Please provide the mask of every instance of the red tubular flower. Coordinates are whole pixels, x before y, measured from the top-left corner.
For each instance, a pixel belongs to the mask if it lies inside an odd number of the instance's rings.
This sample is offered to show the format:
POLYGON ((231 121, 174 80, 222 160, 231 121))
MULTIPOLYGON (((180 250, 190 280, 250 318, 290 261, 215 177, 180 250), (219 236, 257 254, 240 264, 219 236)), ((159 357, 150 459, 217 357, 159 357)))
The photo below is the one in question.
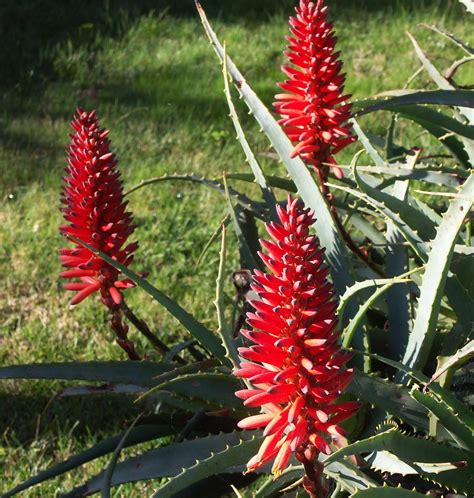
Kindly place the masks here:
POLYGON ((307 0, 300 0, 295 17, 290 17, 290 29, 292 36, 288 37, 289 43, 287 55, 292 66, 283 66, 282 71, 290 78, 279 85, 286 93, 276 95, 275 109, 283 118, 279 121, 294 144, 293 157, 299 156, 308 164, 312 165, 322 173, 324 179, 327 175, 327 167, 321 163, 333 164, 336 176, 342 177, 342 172, 337 166, 334 155, 356 139, 351 134, 351 127, 347 122, 350 116, 351 104, 346 102, 350 95, 343 95, 345 75, 341 74, 342 63, 338 58, 340 53, 334 51, 337 39, 334 33, 332 24, 327 21, 327 6, 324 6, 324 0, 311 1, 307 0))
MULTIPOLYGON (((132 214, 126 211, 126 203, 123 198, 123 188, 114 154, 110 150, 110 141, 107 137, 108 130, 101 129, 94 111, 88 113, 79 108, 71 124, 74 131, 68 151, 68 166, 65 170, 64 186, 62 200, 65 205, 62 211, 67 224, 59 229, 67 237, 74 236, 98 249, 119 262, 127 266, 133 261, 133 253, 139 244, 135 242, 124 247, 125 242, 135 228, 132 224, 132 214)), ((74 248, 60 249, 60 260, 68 270, 61 272, 61 277, 79 280, 64 285, 64 289, 77 291, 70 304, 77 304, 94 292, 99 291, 104 304, 113 310, 122 303, 122 289, 135 286, 129 279, 119 279, 119 272, 113 267, 87 249, 76 243, 74 248)))
POLYGON ((250 302, 256 311, 247 314, 247 330, 241 330, 242 335, 255 344, 249 347, 240 348, 239 353, 245 360, 233 374, 249 381, 253 387, 235 393, 249 407, 261 407, 263 413, 240 420, 239 427, 245 429, 264 427, 264 441, 258 453, 246 465, 251 472, 274 458, 273 472, 276 476, 286 467, 292 453, 301 454, 331 453, 327 437, 344 435, 338 424, 353 415, 359 406, 357 402, 336 402, 337 398, 351 381, 353 371, 343 368, 351 356, 341 351, 337 343, 339 335, 336 329, 335 302, 331 284, 327 281, 328 268, 323 265, 324 254, 315 235, 310 235, 309 228, 314 221, 313 214, 300 203, 290 197, 286 209, 277 207, 280 224, 267 223, 267 230, 273 241, 262 241, 262 245, 269 253, 259 255, 271 273, 254 272, 252 288, 260 298, 250 302))

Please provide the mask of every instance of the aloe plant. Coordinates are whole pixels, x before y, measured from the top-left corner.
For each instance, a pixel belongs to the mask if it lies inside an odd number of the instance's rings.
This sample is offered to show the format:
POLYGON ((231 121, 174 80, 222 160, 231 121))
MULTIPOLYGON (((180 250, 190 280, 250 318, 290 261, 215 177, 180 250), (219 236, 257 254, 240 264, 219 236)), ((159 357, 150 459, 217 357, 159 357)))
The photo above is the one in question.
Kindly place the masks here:
MULTIPOLYGON (((85 382, 74 392, 92 396, 91 383, 105 383, 100 391, 138 397, 146 412, 160 408, 161 422, 152 426, 138 420, 128 430, 33 476, 3 496, 10 497, 107 454, 110 464, 99 474, 71 490, 64 496, 110 495, 110 489, 122 483, 156 479, 155 497, 194 496, 197 483, 211 484, 215 475, 223 475, 237 496, 317 496, 347 497, 417 497, 431 493, 474 495, 474 417, 471 410, 472 394, 464 397, 452 388, 468 380, 473 347, 474 299, 472 266, 462 264, 472 256, 471 210, 474 197, 473 159, 474 143, 474 91, 457 87, 454 70, 446 77, 410 34, 410 38, 421 64, 438 89, 413 91, 395 90, 388 96, 353 102, 352 125, 358 139, 350 166, 338 165, 344 174, 319 175, 293 152, 292 143, 271 112, 253 90, 230 57, 233 47, 222 45, 198 2, 197 11, 223 70, 225 97, 247 167, 219 178, 204 178, 184 172, 145 180, 124 194, 132 197, 140 188, 158 188, 163 181, 190 181, 219 192, 229 214, 209 243, 221 237, 220 262, 216 272, 215 324, 207 327, 119 258, 71 233, 70 239, 144 291, 177 320, 189 335, 189 341, 168 347, 161 362, 140 361, 13 365, 0 368, 0 379, 59 379, 85 382), (309 463, 295 452, 272 478, 269 465, 255 465, 242 477, 248 463, 268 435, 260 430, 238 430, 238 422, 261 413, 257 409, 244 405, 233 393, 253 386, 232 373, 241 360, 237 347, 244 343, 224 289, 230 273, 226 232, 232 228, 236 233, 244 270, 259 268, 258 237, 264 223, 274 220, 288 193, 296 194, 316 215, 315 233, 324 249, 337 299, 341 346, 353 352, 352 366, 356 371, 340 402, 360 400, 362 406, 357 414, 342 424, 347 437, 330 441, 330 456, 319 452, 312 468, 318 480, 309 483, 309 463), (283 166, 267 167, 252 150, 252 140, 239 119, 234 93, 242 97, 283 166), (447 149, 442 164, 434 163, 429 151, 418 150, 415 144, 393 142, 400 119, 422 127, 447 149), (364 128, 364 115, 384 112, 393 115, 386 138, 379 137, 364 128), (132 458, 121 460, 120 449, 152 441, 156 447, 132 458), (363 257, 350 249, 354 243, 364 247, 363 257), (259 188, 244 190, 246 184, 255 182, 259 188), (177 422, 169 424, 170 413, 177 422)), ((447 38, 472 58, 473 49, 441 27, 426 26, 439 36, 447 38)), ((251 294, 243 273, 242 299, 251 294)), ((216 496, 211 486, 205 496, 216 496)))

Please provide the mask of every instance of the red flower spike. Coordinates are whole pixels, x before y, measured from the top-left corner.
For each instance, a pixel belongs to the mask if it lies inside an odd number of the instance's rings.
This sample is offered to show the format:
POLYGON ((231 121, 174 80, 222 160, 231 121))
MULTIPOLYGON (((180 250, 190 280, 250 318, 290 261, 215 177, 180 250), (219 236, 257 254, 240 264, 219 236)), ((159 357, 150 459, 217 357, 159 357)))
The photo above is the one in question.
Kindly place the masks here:
MULTIPOLYGON (((128 266, 133 258, 132 254, 138 247, 137 243, 124 245, 135 228, 132 224, 132 214, 126 211, 126 203, 123 198, 123 188, 114 154, 110 150, 110 141, 107 137, 108 131, 101 128, 94 111, 88 113, 79 108, 70 126, 74 129, 68 151, 68 166, 65 170, 64 186, 62 200, 65 205, 62 211, 67 224, 59 229, 65 237, 74 236, 100 250, 115 260, 128 266)), ((64 284, 65 289, 77 291, 70 304, 77 304, 95 292, 100 291, 102 300, 106 306, 112 310, 118 309, 123 300, 122 289, 135 286, 129 279, 119 280, 119 271, 76 242, 75 247, 60 250, 60 260, 67 269, 59 275, 64 278, 79 278, 79 282, 64 284)))
POLYGON ((323 253, 317 238, 308 232, 314 221, 313 214, 298 201, 290 197, 286 209, 276 206, 280 223, 268 223, 267 230, 274 241, 261 242, 268 252, 263 260, 272 273, 254 272, 252 288, 260 298, 249 303, 256 309, 247 315, 247 329, 242 329, 241 334, 255 345, 239 349, 240 354, 245 360, 234 374, 251 382, 253 387, 236 392, 246 406, 261 407, 262 413, 240 420, 239 427, 249 429, 264 428, 264 441, 257 455, 252 458, 247 465, 249 472, 274 459, 273 472, 277 477, 287 465, 292 453, 298 455, 321 452, 329 453, 331 438, 339 439, 343 431, 336 424, 357 412, 358 402, 336 402, 352 377, 352 371, 341 367, 351 358, 341 353, 337 341, 339 336, 335 329, 336 320, 333 293, 325 268, 321 268, 323 253))
POLYGON ((296 16, 290 18, 290 29, 292 36, 288 37, 289 45, 286 54, 293 66, 283 66, 282 71, 288 76, 287 80, 279 85, 286 93, 277 94, 274 106, 277 113, 281 115, 280 123, 295 146, 292 157, 300 156, 306 163, 321 171, 323 179, 327 176, 328 168, 323 163, 333 164, 335 175, 342 178, 342 171, 338 166, 333 156, 356 139, 351 134, 351 127, 348 122, 352 105, 346 102, 350 95, 344 95, 345 74, 341 74, 342 63, 338 58, 340 53, 334 51, 337 39, 334 33, 332 24, 326 20, 328 9, 323 0, 301 0, 296 10, 296 16))

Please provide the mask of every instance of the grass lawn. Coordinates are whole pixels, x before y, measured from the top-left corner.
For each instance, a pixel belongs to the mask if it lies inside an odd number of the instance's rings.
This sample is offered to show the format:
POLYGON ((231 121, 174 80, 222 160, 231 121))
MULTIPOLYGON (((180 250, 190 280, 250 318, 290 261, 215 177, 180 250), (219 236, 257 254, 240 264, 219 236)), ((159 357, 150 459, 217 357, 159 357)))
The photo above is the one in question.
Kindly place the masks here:
MULTIPOLYGON (((96 108, 104 126, 112 130, 110 135, 127 188, 150 177, 177 172, 219 177, 223 172, 245 172, 246 165, 227 113, 220 68, 205 37, 190 0, 81 2, 63 1, 7 1, 0 5, 0 75, 0 342, 0 364, 121 359, 123 353, 114 343, 101 304, 90 298, 72 310, 68 305, 69 295, 61 289, 57 251, 64 243, 57 230, 61 222, 59 197, 69 122, 76 107, 96 108)), ((473 43, 466 14, 457 1, 334 0, 332 12, 348 77, 347 90, 359 99, 403 86, 419 65, 405 31, 409 30, 443 70, 464 54, 448 41, 417 25, 421 22, 438 25, 473 43)), ((212 302, 219 251, 215 244, 199 267, 196 263, 199 255, 226 212, 225 200, 213 191, 187 183, 169 182, 146 187, 129 196, 138 227, 134 236, 140 243, 133 269, 151 272, 148 279, 209 325, 215 324, 212 302)), ((0 494, 47 466, 125 428, 140 410, 132 401, 107 397, 52 399, 62 386, 48 382, 1 382, 0 387, 0 494)), ((291 0, 229 1, 227 11, 218 0, 206 0, 210 16, 233 57, 248 80, 269 106, 281 75, 280 70, 291 0)), ((178 324, 138 289, 127 292, 129 303, 168 342, 184 335, 178 324)), ((55 497, 104 467, 107 458, 29 491, 24 496, 55 497)), ((265 170, 280 175, 283 169, 264 155, 269 145, 244 111, 241 116, 265 170)), ((153 484, 117 488, 114 496, 140 497, 150 495, 153 484)), ((387 123, 380 113, 361 122, 373 131, 384 135, 387 123)), ((427 137, 402 125, 400 140, 409 137, 412 146, 425 144, 427 137)), ((428 89, 428 77, 422 72, 412 86, 428 89)), ((132 335, 140 350, 149 349, 138 335, 132 335)), ((458 74, 468 81, 468 64, 458 74)), ((347 161, 358 145, 341 156, 347 161)), ((236 183, 235 188, 249 189, 236 183)))

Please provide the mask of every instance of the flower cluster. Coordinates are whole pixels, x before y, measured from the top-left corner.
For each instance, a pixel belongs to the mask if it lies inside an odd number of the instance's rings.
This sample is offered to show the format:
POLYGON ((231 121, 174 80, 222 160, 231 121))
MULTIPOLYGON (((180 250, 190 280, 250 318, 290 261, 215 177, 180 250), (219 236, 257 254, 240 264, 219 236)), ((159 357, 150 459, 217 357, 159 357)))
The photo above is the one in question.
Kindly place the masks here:
POLYGON ((327 281, 328 269, 323 265, 324 255, 317 238, 308 231, 314 220, 313 214, 297 200, 290 197, 285 210, 278 205, 279 223, 267 223, 267 230, 273 241, 261 241, 268 254, 259 255, 271 273, 254 272, 252 288, 259 297, 250 302, 255 311, 247 314, 247 330, 241 330, 241 334, 255 345, 240 348, 239 353, 244 360, 234 375, 248 380, 253 386, 235 393, 249 407, 261 407, 262 413, 241 420, 238 427, 246 429, 264 427, 264 440, 257 454, 246 464, 251 472, 274 458, 273 472, 276 476, 287 466, 292 453, 299 454, 309 449, 313 454, 320 452, 327 454, 331 451, 328 441, 330 436, 339 437, 344 433, 338 424, 353 415, 358 408, 357 401, 336 402, 337 398, 351 381, 352 371, 343 367, 350 357, 339 349, 335 312, 337 304, 333 296, 332 285, 327 281))
POLYGON ((289 45, 286 54, 293 66, 283 66, 282 69, 289 79, 279 85, 286 93, 276 94, 275 110, 281 115, 280 123, 294 144, 293 157, 299 155, 306 163, 314 166, 324 177, 328 168, 323 163, 333 165, 335 174, 342 177, 342 172, 337 166, 334 155, 355 140, 351 133, 351 127, 347 122, 350 116, 351 104, 346 102, 350 95, 343 95, 345 76, 341 73, 342 63, 339 59, 339 52, 334 51, 337 39, 334 33, 331 23, 327 21, 327 8, 322 0, 313 1, 301 0, 296 10, 296 16, 290 18, 290 29, 292 36, 288 37, 289 45))
MULTIPOLYGON (((123 198, 123 188, 114 154, 110 150, 110 141, 107 137, 108 130, 101 129, 94 111, 88 113, 79 108, 71 124, 74 131, 68 151, 68 166, 65 171, 64 185, 62 201, 65 206, 62 211, 67 224, 59 229, 67 237, 73 236, 103 252, 115 260, 127 266, 132 262, 134 252, 139 244, 135 242, 124 246, 129 236, 134 230, 131 213, 125 211, 127 204, 123 198)), ((66 290, 77 291, 70 304, 77 304, 94 292, 99 291, 103 302, 112 310, 120 305, 123 299, 121 290, 135 286, 129 279, 119 279, 119 272, 113 267, 76 242, 74 248, 65 248, 60 251, 60 260, 68 270, 61 272, 60 277, 79 280, 63 285, 66 290)))

